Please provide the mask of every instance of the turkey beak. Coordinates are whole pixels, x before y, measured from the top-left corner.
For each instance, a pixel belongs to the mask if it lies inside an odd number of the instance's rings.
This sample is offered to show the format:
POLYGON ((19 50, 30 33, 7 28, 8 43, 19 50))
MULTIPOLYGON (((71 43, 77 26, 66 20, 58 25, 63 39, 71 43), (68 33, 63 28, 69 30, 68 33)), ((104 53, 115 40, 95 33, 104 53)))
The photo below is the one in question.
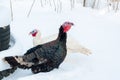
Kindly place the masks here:
POLYGON ((28 34, 31 35, 33 33, 31 32, 28 34))

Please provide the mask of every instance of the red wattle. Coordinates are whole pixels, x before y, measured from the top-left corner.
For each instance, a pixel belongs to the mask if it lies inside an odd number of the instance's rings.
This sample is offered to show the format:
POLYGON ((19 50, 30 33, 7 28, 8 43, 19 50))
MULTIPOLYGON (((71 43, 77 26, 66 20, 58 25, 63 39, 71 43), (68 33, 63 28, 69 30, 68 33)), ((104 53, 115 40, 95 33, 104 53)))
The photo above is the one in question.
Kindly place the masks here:
POLYGON ((72 26, 68 26, 64 27, 64 32, 67 32, 71 27, 72 26))
POLYGON ((33 36, 34 37, 35 37, 37 33, 37 32, 31 35, 33 36))

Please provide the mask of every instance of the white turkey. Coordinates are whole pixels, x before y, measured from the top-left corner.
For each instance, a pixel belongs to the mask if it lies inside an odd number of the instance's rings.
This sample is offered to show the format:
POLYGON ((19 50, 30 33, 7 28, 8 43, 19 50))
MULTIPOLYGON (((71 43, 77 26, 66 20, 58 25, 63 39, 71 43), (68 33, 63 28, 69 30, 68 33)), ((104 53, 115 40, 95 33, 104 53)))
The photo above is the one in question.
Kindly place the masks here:
MULTIPOLYGON (((79 43, 79 42, 75 40, 72 36, 68 35, 69 37, 67 39, 67 44, 66 42, 67 46, 67 53, 82 53, 86 55, 90 55, 91 53, 91 51, 85 47, 80 44, 79 43)), ((33 44, 34 46, 48 42, 53 40, 57 38, 57 34, 54 34, 50 36, 43 38, 41 38, 41 34, 40 30, 36 29, 35 29, 28 34, 32 35, 33 39, 33 44)))

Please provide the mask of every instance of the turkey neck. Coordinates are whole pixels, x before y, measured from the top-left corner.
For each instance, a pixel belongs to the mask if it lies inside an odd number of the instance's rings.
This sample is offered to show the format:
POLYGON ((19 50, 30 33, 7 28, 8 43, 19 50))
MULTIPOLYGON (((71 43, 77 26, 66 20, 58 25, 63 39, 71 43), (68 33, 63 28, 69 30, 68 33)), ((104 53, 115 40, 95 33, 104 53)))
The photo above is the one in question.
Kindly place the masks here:
POLYGON ((57 40, 58 40, 62 42, 66 43, 67 35, 67 33, 65 32, 63 32, 63 27, 61 26, 59 30, 59 32, 57 40))

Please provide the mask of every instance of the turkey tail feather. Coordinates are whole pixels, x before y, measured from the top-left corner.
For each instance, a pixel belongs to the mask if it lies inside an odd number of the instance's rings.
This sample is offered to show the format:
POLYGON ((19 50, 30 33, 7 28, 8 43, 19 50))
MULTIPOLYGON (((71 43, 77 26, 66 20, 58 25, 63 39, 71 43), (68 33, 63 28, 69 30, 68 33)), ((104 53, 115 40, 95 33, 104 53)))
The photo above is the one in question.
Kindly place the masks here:
POLYGON ((1 71, 0 72, 0 80, 1 80, 5 77, 9 76, 10 74, 14 73, 17 68, 18 67, 15 67, 1 71))
POLYGON ((3 60, 8 63, 11 67, 16 67, 24 69, 28 69, 31 68, 32 64, 33 63, 24 62, 21 57, 15 56, 16 57, 11 56, 9 57, 5 57, 3 60))
POLYGON ((9 56, 11 57, 5 57, 4 60, 5 61, 10 64, 11 67, 14 67, 19 65, 19 64, 13 56, 9 56))
POLYGON ((75 53, 73 52, 78 53, 82 53, 86 55, 89 55, 93 53, 89 50, 89 49, 85 47, 80 44, 79 43, 78 41, 73 38, 69 36, 67 41, 67 45, 68 53, 75 53))

